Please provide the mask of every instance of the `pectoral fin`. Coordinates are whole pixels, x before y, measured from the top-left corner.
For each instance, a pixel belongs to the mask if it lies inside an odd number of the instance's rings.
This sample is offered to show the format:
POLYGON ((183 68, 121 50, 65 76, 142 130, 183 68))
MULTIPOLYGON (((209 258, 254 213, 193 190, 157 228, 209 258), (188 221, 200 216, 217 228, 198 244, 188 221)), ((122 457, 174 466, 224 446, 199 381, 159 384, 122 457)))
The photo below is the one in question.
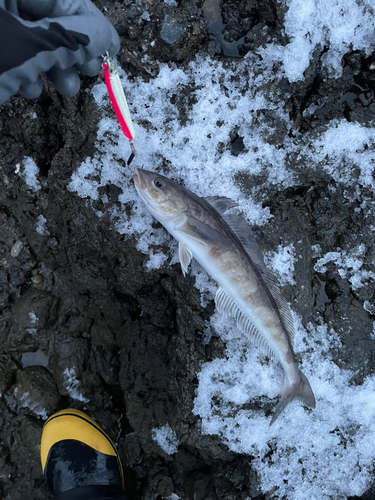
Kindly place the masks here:
POLYGON ((197 219, 193 217, 189 216, 186 223, 181 227, 180 226, 179 230, 197 241, 201 242, 214 249, 219 250, 222 242, 223 238, 217 231, 206 224, 197 219))
POLYGON ((193 255, 191 251, 182 243, 179 243, 179 257, 183 275, 185 276, 188 270, 188 267, 191 261, 193 255))

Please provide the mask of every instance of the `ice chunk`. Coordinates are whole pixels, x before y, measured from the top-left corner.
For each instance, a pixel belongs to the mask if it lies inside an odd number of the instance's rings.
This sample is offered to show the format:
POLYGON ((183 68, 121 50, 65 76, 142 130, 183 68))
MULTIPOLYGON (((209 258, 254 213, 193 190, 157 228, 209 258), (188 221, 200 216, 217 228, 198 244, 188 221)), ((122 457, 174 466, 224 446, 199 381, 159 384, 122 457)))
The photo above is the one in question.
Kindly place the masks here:
POLYGON ((29 188, 33 191, 37 191, 42 188, 37 178, 39 171, 37 166, 32 158, 25 156, 23 160, 23 171, 19 173, 26 183, 29 188))
POLYGON ((363 260, 359 258, 365 254, 365 245, 361 244, 350 252, 343 251, 329 252, 322 257, 318 259, 314 267, 314 270, 321 273, 325 273, 327 270, 326 264, 332 262, 336 265, 337 271, 341 278, 348 278, 353 290, 357 289, 363 286, 368 280, 375 281, 375 273, 362 268, 363 266, 363 260))
POLYGON ((88 403, 89 399, 85 398, 79 391, 78 389, 80 385, 80 381, 76 377, 76 372, 74 368, 67 368, 63 371, 64 383, 65 389, 67 390, 71 398, 81 402, 88 403))
POLYGON ((369 301, 365 300, 363 305, 364 309, 372 315, 375 315, 375 305, 371 304, 369 301))
POLYGON ((29 317, 32 324, 34 324, 38 322, 38 318, 36 316, 34 312, 29 312, 29 317))
POLYGON ((175 433, 168 424, 167 424, 159 428, 152 429, 152 437, 158 444, 166 454, 172 455, 177 452, 179 444, 180 444, 175 433))
POLYGON ((48 230, 45 225, 46 221, 46 219, 43 215, 39 215, 36 219, 36 231, 41 235, 48 235, 50 234, 48 230))
POLYGON ((24 353, 21 358, 22 365, 23 367, 32 366, 43 366, 48 367, 49 357, 44 354, 39 348, 37 351, 24 353))
POLYGON ((291 284, 295 284, 294 275, 295 250, 294 246, 295 245, 291 244, 285 247, 279 244, 277 251, 273 252, 268 252, 265 256, 265 262, 268 267, 272 269, 275 274, 278 278, 281 285, 291 284))

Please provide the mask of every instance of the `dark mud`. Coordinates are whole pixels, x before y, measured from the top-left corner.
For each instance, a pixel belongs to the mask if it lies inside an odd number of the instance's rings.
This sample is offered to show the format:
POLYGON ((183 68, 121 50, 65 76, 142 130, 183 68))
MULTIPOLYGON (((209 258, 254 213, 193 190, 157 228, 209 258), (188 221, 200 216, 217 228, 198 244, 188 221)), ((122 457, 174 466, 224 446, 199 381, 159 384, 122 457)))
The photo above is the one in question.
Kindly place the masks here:
MULTIPOLYGON (((72 174, 86 157, 93 155, 99 111, 86 89, 92 87, 95 79, 86 79, 78 97, 64 100, 48 85, 40 98, 31 102, 16 96, 0 110, 1 141, 0 146, 0 412, 0 497, 7 500, 39 500, 51 498, 40 473, 39 446, 44 417, 69 406, 86 410, 110 435, 118 445, 125 469, 129 498, 151 500, 167 498, 174 492, 183 499, 214 500, 269 499, 259 490, 256 475, 251 468, 251 457, 234 454, 216 438, 199 434, 199 419, 192 414, 198 372, 203 363, 223 355, 224 345, 214 336, 206 346, 200 335, 215 306, 201 307, 199 292, 192 286, 193 278, 183 278, 178 265, 151 273, 143 267, 144 258, 133 243, 111 229, 110 221, 97 216, 84 200, 66 190, 72 174), (169 424, 181 442, 177 453, 169 457, 152 439, 151 429, 169 424), (33 158, 39 167, 40 190, 32 191, 17 172, 25 155, 33 158), (43 235, 35 230, 36 218, 42 214, 48 221, 43 235), (33 358, 25 353, 43 353, 33 358)), ((339 187, 332 188, 332 179, 316 172, 300 172, 300 185, 282 191, 269 189, 262 200, 274 216, 266 227, 259 230, 264 250, 276 249, 281 235, 301 254, 296 267, 297 286, 283 289, 306 323, 316 320, 316 311, 339 332, 344 348, 333 355, 336 362, 355 371, 354 385, 375 370, 375 350, 367 335, 374 318, 362 307, 365 300, 374 302, 374 294, 359 288, 355 293, 333 268, 319 276, 313 269, 312 241, 318 240, 324 253, 344 244, 367 242, 368 248, 375 248, 373 233, 364 227, 362 214, 355 211, 356 205, 339 187)), ((219 43, 208 33, 201 2, 179 2, 175 7, 163 2, 101 1, 97 2, 119 31, 123 42, 119 60, 126 73, 150 80, 157 72, 156 60, 185 64, 201 51, 221 56, 219 43), (172 19, 180 28, 176 31, 167 31, 172 19), (146 51, 150 59, 141 62, 146 51)), ((305 81, 288 86, 290 115, 301 132, 324 126, 334 117, 371 125, 375 105, 372 99, 373 77, 363 53, 350 53, 345 56, 343 77, 333 80, 322 75, 321 52, 316 52, 305 81), (314 115, 306 118, 301 115, 310 104, 316 104, 314 115)), ((274 38, 281 42, 283 13, 275 2, 258 0, 248 7, 239 2, 223 2, 222 17, 228 43, 244 37, 240 55, 274 38)), ((233 155, 242 152, 241 137, 232 137, 233 155)), ((238 180, 246 193, 252 181, 246 177, 238 180)), ((274 135, 270 140, 277 141, 278 123, 274 122, 274 135)), ((375 255, 367 255, 366 260, 371 267, 375 255)), ((370 491, 362 498, 373 498, 370 491)))

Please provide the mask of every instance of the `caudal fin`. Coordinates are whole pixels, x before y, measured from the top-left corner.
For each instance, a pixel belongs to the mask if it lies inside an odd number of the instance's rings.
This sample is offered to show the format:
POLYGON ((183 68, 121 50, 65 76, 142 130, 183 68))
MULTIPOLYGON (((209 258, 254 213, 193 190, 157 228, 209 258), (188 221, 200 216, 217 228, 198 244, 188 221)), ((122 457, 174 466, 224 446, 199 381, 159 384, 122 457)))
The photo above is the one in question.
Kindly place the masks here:
POLYGON ((315 398, 309 382, 305 375, 298 369, 299 379, 293 385, 285 384, 280 400, 276 407, 275 412, 273 416, 271 421, 270 426, 274 423, 277 418, 288 404, 295 399, 299 399, 307 406, 311 408, 315 408, 316 404, 315 398))

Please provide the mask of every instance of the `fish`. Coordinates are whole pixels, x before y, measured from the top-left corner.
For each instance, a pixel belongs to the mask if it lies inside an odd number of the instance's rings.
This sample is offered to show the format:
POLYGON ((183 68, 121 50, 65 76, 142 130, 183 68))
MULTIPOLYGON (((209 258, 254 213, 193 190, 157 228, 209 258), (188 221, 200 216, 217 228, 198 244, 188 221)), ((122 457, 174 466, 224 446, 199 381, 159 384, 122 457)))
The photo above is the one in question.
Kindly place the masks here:
POLYGON ((196 259, 205 270, 219 284, 215 297, 215 304, 218 311, 235 319, 237 327, 249 338, 251 342, 270 358, 280 362, 284 372, 284 382, 279 401, 270 422, 271 426, 288 404, 296 398, 312 409, 317 405, 309 382, 298 366, 293 349, 294 324, 288 304, 279 291, 277 280, 266 267, 260 250, 250 226, 241 215, 225 212, 238 205, 228 197, 212 196, 201 198, 180 184, 158 173, 138 168, 134 173, 133 178, 137 191, 151 213, 179 243, 178 250, 182 272, 185 277, 192 258, 196 259))

